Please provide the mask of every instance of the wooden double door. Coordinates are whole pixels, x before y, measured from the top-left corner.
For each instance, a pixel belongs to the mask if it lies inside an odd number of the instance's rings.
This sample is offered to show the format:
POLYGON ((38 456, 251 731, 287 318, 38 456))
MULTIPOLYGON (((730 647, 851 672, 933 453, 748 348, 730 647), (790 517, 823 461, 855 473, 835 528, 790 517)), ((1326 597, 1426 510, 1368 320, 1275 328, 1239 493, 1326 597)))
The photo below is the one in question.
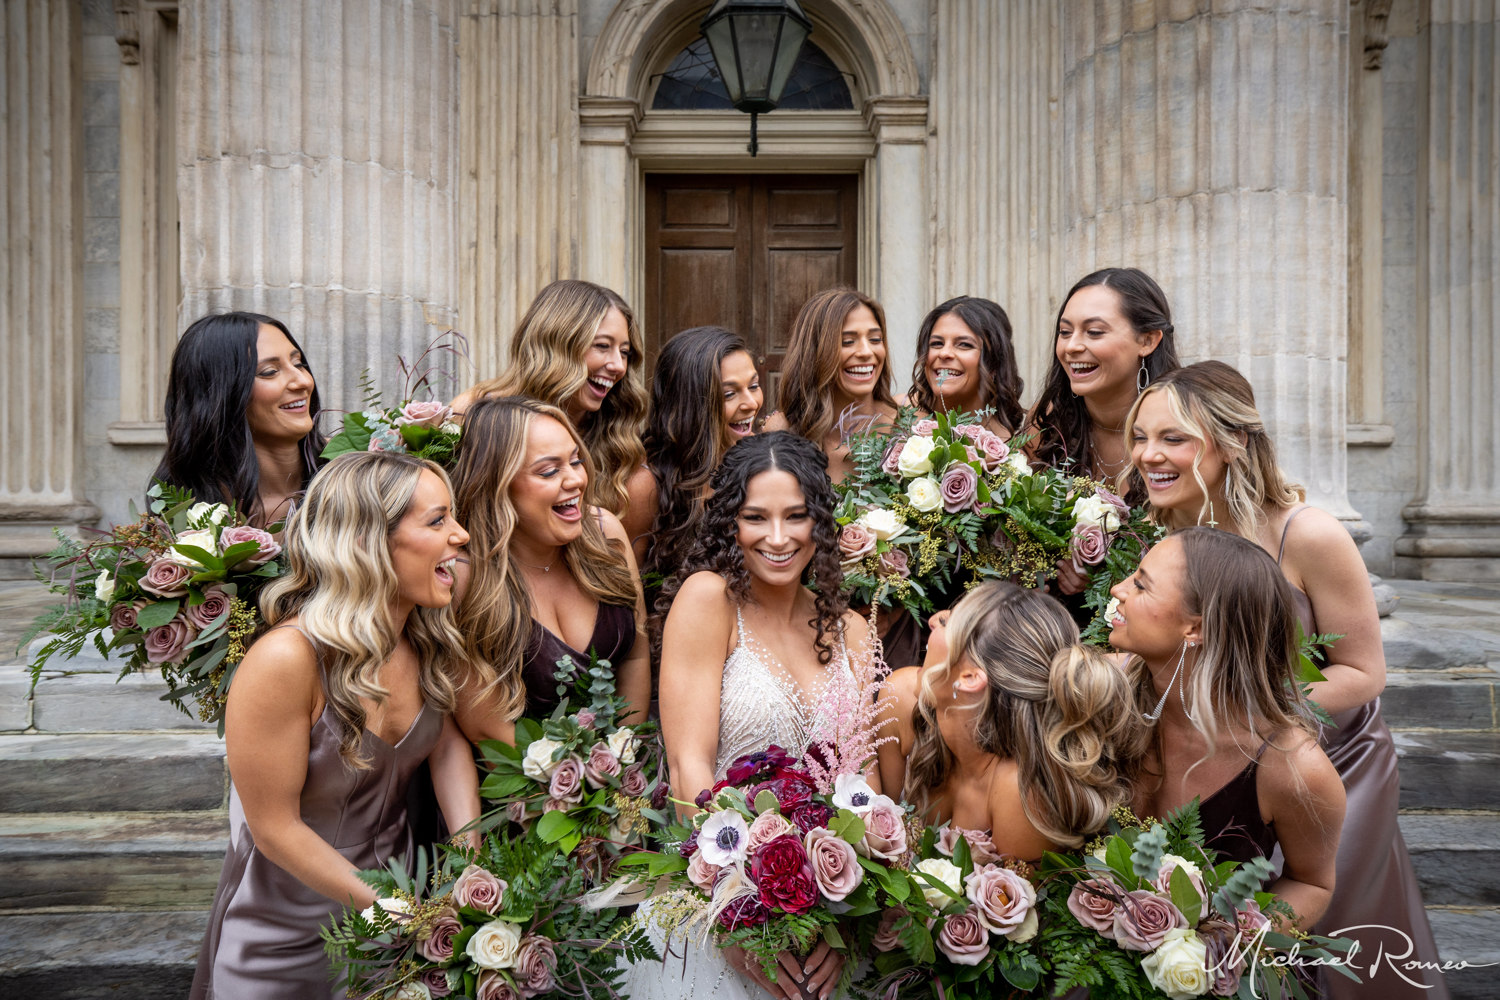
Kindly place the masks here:
POLYGON ((643 318, 649 363, 671 335, 693 326, 722 325, 740 335, 751 348, 761 372, 768 413, 774 406, 790 327, 801 306, 816 291, 838 285, 857 284, 858 179, 856 175, 647 175, 645 202, 645 296, 643 318))

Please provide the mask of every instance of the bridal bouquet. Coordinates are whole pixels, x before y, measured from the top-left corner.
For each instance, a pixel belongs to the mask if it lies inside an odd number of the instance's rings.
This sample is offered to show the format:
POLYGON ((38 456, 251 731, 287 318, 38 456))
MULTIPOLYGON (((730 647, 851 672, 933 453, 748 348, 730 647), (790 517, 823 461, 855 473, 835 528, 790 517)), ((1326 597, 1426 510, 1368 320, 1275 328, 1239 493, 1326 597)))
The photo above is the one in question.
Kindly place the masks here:
POLYGON ((157 483, 150 489, 150 511, 85 543, 62 537, 60 548, 49 555, 50 571, 43 578, 53 592, 66 596, 66 603, 41 615, 30 635, 49 633, 54 637, 41 647, 31 667, 33 686, 50 656, 74 657, 90 641, 103 656, 121 650, 127 661, 120 675, 159 670, 170 687, 164 698, 191 716, 190 699, 200 720, 217 722, 222 736, 224 704, 234 672, 261 622, 255 599, 259 588, 282 571, 276 560, 282 549, 269 532, 248 525, 233 507, 196 501, 191 493, 157 483))
POLYGON ((430 355, 443 352, 466 359, 466 342, 460 333, 449 331, 427 347, 413 366, 398 358, 405 381, 402 403, 387 408, 368 371, 362 375, 361 384, 364 409, 345 414, 341 429, 328 440, 320 456, 326 460, 351 451, 405 452, 446 466, 451 463, 462 434, 462 427, 454 418, 450 407, 438 401, 416 399, 420 392, 432 393, 435 376, 447 377, 447 373, 431 366, 422 367, 430 355))
POLYGON ((1041 945, 1052 965, 1052 996, 1083 986, 1098 1000, 1165 994, 1177 1000, 1200 996, 1287 996, 1307 1000, 1306 984, 1292 974, 1291 965, 1328 965, 1354 978, 1334 953, 1348 951, 1353 941, 1274 930, 1271 916, 1291 917, 1290 907, 1259 888, 1272 871, 1271 862, 1259 857, 1247 864, 1216 862, 1213 852, 1205 848, 1196 799, 1161 822, 1141 822, 1122 807, 1111 822, 1112 832, 1078 855, 1046 854, 1039 869, 1050 890, 1043 903, 1041 945))

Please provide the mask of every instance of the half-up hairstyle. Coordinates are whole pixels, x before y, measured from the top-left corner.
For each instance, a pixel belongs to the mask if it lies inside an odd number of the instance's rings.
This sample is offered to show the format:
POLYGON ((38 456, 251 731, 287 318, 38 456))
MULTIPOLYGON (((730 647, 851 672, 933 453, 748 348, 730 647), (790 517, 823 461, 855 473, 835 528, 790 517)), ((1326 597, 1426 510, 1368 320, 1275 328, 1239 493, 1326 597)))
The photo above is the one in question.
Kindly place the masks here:
POLYGON ((629 344, 626 372, 605 397, 598 411, 584 414, 577 427, 599 470, 590 480, 588 501, 618 515, 624 511, 628 500, 625 483, 646 458, 640 438, 647 414, 647 398, 642 381, 642 338, 632 310, 615 291, 581 280, 559 280, 548 285, 537 295, 513 334, 509 352, 509 367, 502 375, 476 384, 470 391, 476 397, 499 395, 527 396, 563 409, 572 401, 589 377, 584 358, 609 308, 618 309, 626 321, 629 344))
MULTIPOLYGON (((806 302, 794 320, 789 336, 778 403, 790 431, 821 445, 840 419, 833 402, 834 385, 838 377, 841 336, 850 312, 863 305, 872 312, 883 336, 887 329, 884 311, 878 302, 855 289, 840 287, 817 292, 806 302)), ((876 379, 873 395, 875 401, 894 409, 896 405, 891 392, 891 373, 888 356, 876 379)))
POLYGON ((816 444, 791 432, 779 431, 742 439, 731 447, 711 482, 713 493, 706 506, 701 529, 681 568, 667 580, 657 601, 651 624, 653 637, 658 637, 666 615, 682 583, 695 572, 709 570, 725 579, 729 593, 740 603, 751 600, 750 577, 738 539, 738 519, 751 479, 766 471, 789 472, 799 483, 812 524, 813 557, 808 567, 808 584, 816 591, 815 616, 807 623, 816 630, 815 644, 820 664, 829 664, 835 652, 834 637, 840 635, 842 618, 848 606, 843 592, 837 545, 838 528, 834 514, 837 498, 827 474, 827 458, 816 444))
POLYGON ((930 414, 949 407, 929 381, 926 372, 926 357, 935 325, 945 314, 954 314, 968 326, 980 342, 980 405, 993 410, 1001 423, 1012 434, 1018 432, 1025 423, 1025 412, 1020 402, 1023 386, 1013 345, 1012 326, 1004 309, 997 303, 987 299, 967 296, 958 296, 940 304, 925 317, 920 328, 912 377, 911 403, 930 414))
POLYGON ((978 707, 974 723, 975 741, 984 752, 1016 761, 1023 811, 1034 828, 1058 846, 1076 847, 1104 827, 1113 809, 1130 799, 1130 784, 1145 744, 1146 730, 1132 702, 1129 681, 1099 650, 1080 644, 1078 627, 1062 603, 1042 592, 994 580, 976 587, 955 606, 947 628, 947 662, 924 670, 914 723, 915 738, 908 762, 905 796, 920 805, 928 792, 944 785, 956 763, 937 726, 936 691, 964 657, 986 673, 988 696, 978 707))
MULTIPOLYGON (((282 539, 288 572, 265 587, 259 603, 268 628, 294 615, 317 650, 326 698, 337 719, 340 755, 352 768, 367 769, 370 763, 359 755, 367 716, 360 699, 381 703, 390 692, 378 682, 378 669, 392 656, 401 637, 386 612, 398 596, 398 581, 390 554, 389 537, 406 513, 423 471, 433 472, 449 487, 446 473, 435 463, 399 453, 348 453, 333 460, 312 480, 303 503, 288 518, 282 539)), ((413 608, 403 630, 415 653, 423 699, 436 710, 450 713, 456 701, 452 670, 463 661, 463 644, 450 608, 413 608)))
MULTIPOLYGON (((513 556, 511 542, 519 524, 509 491, 525 460, 529 432, 537 419, 553 419, 566 428, 576 445, 590 483, 595 475, 588 448, 560 408, 528 398, 502 395, 480 399, 468 408, 453 472, 455 515, 470 534, 471 580, 457 611, 457 625, 466 642, 463 685, 466 696, 492 702, 508 721, 520 715, 526 697, 520 669, 532 632, 532 605, 521 565, 513 556)), ((607 538, 594 511, 584 510, 580 536, 563 547, 562 560, 582 590, 599 602, 636 608, 636 579, 629 571, 621 542, 607 538)))
MULTIPOLYGON (((1274 445, 1257 410, 1252 387, 1240 372, 1224 362, 1210 360, 1189 365, 1164 374, 1140 395, 1124 422, 1126 439, 1132 440, 1141 401, 1156 392, 1163 396, 1178 428, 1201 443, 1211 443, 1226 463, 1225 491, 1229 509, 1229 518, 1236 533, 1253 540, 1265 520, 1266 505, 1285 510, 1305 500, 1305 488, 1289 480, 1277 464, 1274 445)), ((1205 499, 1193 523, 1201 524, 1217 518, 1210 508, 1212 492, 1199 471, 1204 451, 1201 447, 1190 470, 1205 499)), ((1143 473, 1132 464, 1123 475, 1122 490, 1146 492, 1143 473)), ((1174 512, 1152 509, 1152 518, 1166 524, 1174 512)))

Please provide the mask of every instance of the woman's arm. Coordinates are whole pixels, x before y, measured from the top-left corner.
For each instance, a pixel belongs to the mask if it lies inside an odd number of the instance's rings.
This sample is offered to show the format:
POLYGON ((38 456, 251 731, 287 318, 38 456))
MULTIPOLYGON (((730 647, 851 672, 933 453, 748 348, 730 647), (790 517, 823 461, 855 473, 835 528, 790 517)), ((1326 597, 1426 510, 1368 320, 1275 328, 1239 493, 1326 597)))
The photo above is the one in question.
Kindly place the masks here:
MULTIPOLYGON (((428 757, 434 789, 446 826, 456 834, 470 826, 480 813, 477 771, 471 746, 451 716, 444 716, 442 732, 428 757)), ((478 849, 480 836, 477 829, 468 829, 464 835, 470 847, 478 849)))
POLYGON ((877 750, 877 772, 870 784, 878 790, 897 800, 901 798, 905 779, 906 757, 911 745, 912 735, 912 719, 916 710, 921 667, 909 666, 893 671, 879 695, 884 704, 879 719, 880 735, 895 735, 896 739, 885 742, 877 750))
POLYGON ((644 559, 650 541, 651 529, 658 511, 659 487, 656 477, 649 467, 643 465, 632 473, 626 483, 627 507, 621 520, 624 532, 637 564, 644 559))
POLYGON ((238 669, 226 705, 225 738, 229 769, 255 844, 267 858, 313 890, 337 902, 363 908, 375 901, 376 892, 357 877, 355 867, 302 821, 299 799, 306 780, 313 712, 321 707, 317 657, 307 640, 291 628, 271 630, 251 647, 238 669))
POLYGON ((607 538, 618 543, 631 576, 635 583, 635 640, 624 662, 616 666, 616 681, 618 694, 627 700, 632 709, 622 721, 627 724, 643 722, 647 719, 651 698, 650 645, 645 633, 646 613, 643 592, 635 559, 627 540, 626 530, 613 514, 601 511, 601 521, 607 538))
POLYGON ((510 744, 515 742, 515 719, 505 717, 501 712, 496 695, 481 696, 468 684, 458 690, 453 718, 466 739, 473 744, 486 740, 496 740, 510 744))
POLYGON ((662 729, 674 797, 688 803, 713 783, 718 744, 723 666, 735 624, 734 611, 722 578, 711 572, 698 572, 684 582, 667 617, 663 632, 659 703, 662 729))
POLYGON ((1382 694, 1386 679, 1386 665, 1377 611, 1369 575, 1351 535, 1335 517, 1317 508, 1299 513, 1289 527, 1284 564, 1290 582, 1299 585, 1309 598, 1319 632, 1342 635, 1331 647, 1321 668, 1327 680, 1313 685, 1311 695, 1327 713, 1338 713, 1363 704, 1382 694))
POLYGON ((1298 928, 1309 931, 1327 909, 1335 887, 1336 857, 1346 806, 1344 786, 1331 762, 1313 738, 1299 731, 1279 734, 1262 754, 1257 789, 1262 816, 1274 825, 1284 859, 1282 875, 1269 889, 1293 908, 1298 928))

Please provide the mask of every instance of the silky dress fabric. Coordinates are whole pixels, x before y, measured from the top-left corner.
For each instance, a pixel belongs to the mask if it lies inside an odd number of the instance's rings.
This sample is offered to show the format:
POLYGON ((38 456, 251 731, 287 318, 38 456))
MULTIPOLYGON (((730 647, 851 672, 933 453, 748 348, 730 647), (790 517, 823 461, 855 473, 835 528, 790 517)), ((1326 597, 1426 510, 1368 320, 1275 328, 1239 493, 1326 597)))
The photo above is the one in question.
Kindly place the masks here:
MULTIPOLYGON (((344 986, 334 984, 318 930, 343 906, 309 888, 261 853, 254 842, 236 789, 230 787, 230 841, 190 995, 193 1000, 300 1000, 343 997, 344 986)), ((395 856, 411 856, 412 840, 406 814, 407 781, 437 743, 445 716, 424 703, 404 737, 393 746, 365 729, 360 750, 371 765, 366 771, 352 768, 340 758, 337 720, 330 705, 311 729, 307 773, 301 795, 302 820, 346 859, 351 869, 380 868, 395 856)))
MULTIPOLYGON (((807 693, 766 653, 757 648, 737 608, 737 644, 724 663, 721 690, 719 735, 714 774, 715 781, 723 780, 730 764, 741 756, 776 745, 795 755, 801 755, 817 722, 821 692, 807 693)), ((622 994, 654 1000, 765 1000, 771 995, 728 965, 721 951, 713 943, 699 944, 701 928, 684 940, 682 934, 673 935, 673 955, 666 957, 665 963, 643 962, 630 966, 622 994)), ((662 931, 650 922, 651 899, 641 909, 658 953, 667 955, 662 931)), ((827 670, 850 673, 849 660, 841 643, 827 670)))
POLYGON ((533 618, 530 640, 523 656, 521 672, 526 694, 524 716, 531 718, 549 717, 560 703, 556 677, 558 660, 567 659, 573 663, 575 676, 580 676, 588 669, 591 650, 599 660, 607 660, 617 670, 632 650, 637 635, 634 608, 600 602, 597 606, 594 628, 587 647, 583 652, 575 649, 533 618))
POLYGON ((1205 846, 1215 851, 1219 862, 1232 860, 1243 864, 1257 857, 1271 858, 1277 847, 1277 840, 1273 825, 1262 818, 1258 799, 1257 782, 1259 760, 1268 745, 1262 744, 1261 748, 1243 769, 1218 790, 1199 802, 1200 823, 1205 835, 1205 846))
MULTIPOLYGON (((1366 968, 1382 950, 1395 962, 1439 963, 1439 954, 1407 848, 1397 822, 1400 792, 1396 750, 1376 699, 1333 716, 1337 728, 1324 727, 1319 740, 1343 782, 1346 794, 1346 809, 1336 864, 1336 881, 1332 902, 1313 932, 1330 935, 1346 927, 1380 924, 1393 930, 1374 928, 1348 934, 1362 943, 1354 964, 1366 968), (1407 938, 1412 942, 1411 955, 1404 957, 1407 938)), ((1362 975, 1368 982, 1359 985, 1338 974, 1322 976, 1325 996, 1333 1000, 1362 1000, 1378 994, 1383 1000, 1447 1000, 1449 992, 1442 974, 1434 970, 1395 972, 1384 962, 1374 978, 1362 975)), ((1300 589, 1292 588, 1302 626, 1308 636, 1318 632, 1310 600, 1300 589)), ((1279 566, 1285 553, 1286 532, 1284 528, 1277 560, 1279 566)))

